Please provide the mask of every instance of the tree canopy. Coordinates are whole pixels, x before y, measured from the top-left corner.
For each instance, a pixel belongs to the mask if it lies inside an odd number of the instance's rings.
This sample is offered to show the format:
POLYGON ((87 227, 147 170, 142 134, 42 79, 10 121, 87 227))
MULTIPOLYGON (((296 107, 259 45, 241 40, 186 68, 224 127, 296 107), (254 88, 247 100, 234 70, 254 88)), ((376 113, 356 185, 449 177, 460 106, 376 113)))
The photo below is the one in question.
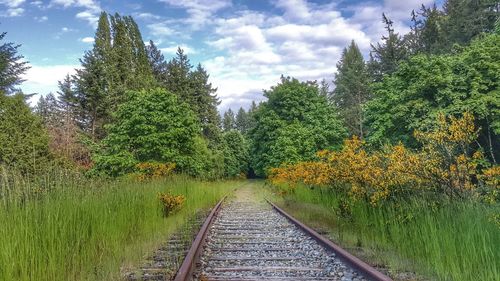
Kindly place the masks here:
POLYGON ((321 95, 316 82, 301 82, 296 79, 282 77, 279 84, 264 92, 268 100, 260 105, 254 114, 256 122, 254 127, 250 131, 252 163, 252 167, 258 176, 265 176, 269 168, 283 164, 306 160, 313 158, 316 151, 333 147, 340 144, 346 132, 335 111, 329 105, 325 96, 321 95))

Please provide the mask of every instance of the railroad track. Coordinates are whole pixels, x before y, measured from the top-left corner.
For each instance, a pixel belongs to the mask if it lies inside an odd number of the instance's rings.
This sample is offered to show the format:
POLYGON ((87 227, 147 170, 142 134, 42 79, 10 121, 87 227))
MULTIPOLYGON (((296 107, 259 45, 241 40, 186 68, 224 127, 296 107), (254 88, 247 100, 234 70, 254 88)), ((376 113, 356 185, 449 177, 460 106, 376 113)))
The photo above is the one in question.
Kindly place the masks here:
POLYGON ((368 280, 387 281, 392 280, 299 222, 271 203, 256 200, 251 197, 239 196, 233 201, 223 204, 219 203, 209 216, 200 231, 176 276, 176 281, 194 280, 211 281, 217 281, 298 280, 322 280, 361 281, 368 280))

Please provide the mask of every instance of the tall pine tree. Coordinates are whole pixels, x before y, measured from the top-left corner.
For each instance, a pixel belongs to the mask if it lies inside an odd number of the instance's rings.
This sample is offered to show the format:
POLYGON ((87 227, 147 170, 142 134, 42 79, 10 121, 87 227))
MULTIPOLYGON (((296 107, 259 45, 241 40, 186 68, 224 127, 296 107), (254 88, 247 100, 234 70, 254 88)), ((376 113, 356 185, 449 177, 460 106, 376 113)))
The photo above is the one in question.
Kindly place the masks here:
POLYGON ((18 54, 18 48, 21 46, 15 44, 11 42, 2 43, 6 35, 6 32, 0 32, 0 95, 2 92, 7 94, 12 93, 18 91, 17 86, 24 81, 21 76, 29 69, 28 62, 23 61, 23 56, 18 54))
POLYGON ((370 53, 369 71, 374 81, 381 81, 383 76, 384 75, 393 73, 397 69, 398 63, 407 58, 407 47, 403 38, 393 30, 393 21, 388 18, 384 13, 383 16, 383 22, 388 33, 382 37, 382 43, 378 43, 375 45, 371 45, 372 49, 370 53))
POLYGON ((220 142, 220 117, 216 107, 221 103, 216 95, 216 88, 212 88, 212 84, 208 82, 209 76, 205 69, 199 63, 197 68, 190 73, 190 79, 192 82, 192 92, 193 96, 192 99, 193 105, 192 103, 193 108, 197 109, 197 115, 201 125, 203 136, 213 143, 216 142, 220 142))
POLYGON ((364 113, 362 107, 369 98, 370 94, 369 84, 370 80, 363 57, 356 43, 353 40, 350 45, 344 49, 340 60, 337 65, 337 73, 334 80, 335 88, 331 95, 331 102, 338 108, 346 126, 348 128, 351 135, 356 135, 362 139, 366 134, 366 130, 364 127, 364 113))
POLYGON ((223 128, 225 132, 228 132, 236 128, 235 116, 233 111, 230 108, 224 113, 222 122, 223 128))

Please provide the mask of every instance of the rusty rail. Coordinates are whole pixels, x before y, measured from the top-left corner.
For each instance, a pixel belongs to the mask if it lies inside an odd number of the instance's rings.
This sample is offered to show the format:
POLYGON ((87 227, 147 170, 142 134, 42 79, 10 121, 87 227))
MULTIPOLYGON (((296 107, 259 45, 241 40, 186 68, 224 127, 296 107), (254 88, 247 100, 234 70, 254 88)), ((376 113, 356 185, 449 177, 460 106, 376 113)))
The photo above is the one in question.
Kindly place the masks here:
POLYGON ((317 241, 337 254, 340 258, 351 266, 356 269, 363 275, 367 278, 374 281, 392 281, 391 278, 378 271, 374 268, 348 252, 328 239, 324 237, 309 227, 299 221, 268 200, 266 200, 272 207, 289 220, 300 228, 305 232, 312 237, 317 241))
POLYGON ((205 221, 192 244, 192 245, 185 257, 181 266, 177 272, 174 281, 183 281, 190 280, 193 272, 195 263, 198 259, 201 252, 202 246, 206 236, 209 228, 214 218, 219 211, 222 204, 226 197, 225 195, 217 204, 212 210, 205 221))

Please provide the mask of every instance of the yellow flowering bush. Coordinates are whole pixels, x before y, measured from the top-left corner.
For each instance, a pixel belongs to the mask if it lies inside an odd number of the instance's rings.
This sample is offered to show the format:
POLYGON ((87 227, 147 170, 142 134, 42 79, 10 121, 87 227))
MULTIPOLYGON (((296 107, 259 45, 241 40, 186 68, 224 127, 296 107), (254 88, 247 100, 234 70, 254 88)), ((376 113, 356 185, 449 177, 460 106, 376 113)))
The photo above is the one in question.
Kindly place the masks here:
POLYGON ((419 151, 410 150, 402 144, 386 147, 380 151, 368 152, 363 141, 356 137, 344 141, 343 148, 339 151, 322 150, 317 153, 318 161, 303 162, 278 168, 271 169, 269 179, 275 185, 286 183, 293 185, 300 182, 310 185, 326 185, 343 190, 353 199, 365 199, 374 205, 393 196, 414 191, 423 191, 436 189, 452 197, 475 191, 474 179, 479 178, 488 185, 499 186, 500 168, 494 168, 485 171, 482 177, 478 171, 478 163, 484 159, 481 152, 470 153, 470 144, 475 141, 477 134, 473 116, 465 112, 461 118, 447 118, 443 115, 439 115, 436 129, 428 132, 416 131, 415 136, 423 145, 419 151))
POLYGON ((423 145, 420 153, 425 161, 423 173, 428 178, 434 182, 441 188, 443 192, 451 196, 459 196, 465 192, 473 191, 476 187, 474 180, 478 175, 478 162, 483 159, 482 152, 478 151, 471 153, 470 145, 477 139, 478 131, 474 124, 474 116, 466 111, 461 118, 450 117, 448 118, 443 114, 438 115, 437 125, 437 129, 427 132, 415 131, 414 135, 423 145))
POLYGON ((140 181, 165 177, 172 174, 176 166, 176 163, 168 163, 148 162, 139 163, 135 166, 137 171, 137 179, 140 181))
POLYGON ((182 195, 175 195, 168 193, 160 193, 158 194, 159 200, 160 200, 162 205, 162 209, 164 216, 167 216, 172 213, 180 209, 185 201, 185 197, 182 195))
POLYGON ((488 203, 492 204, 496 202, 500 201, 500 165, 496 165, 483 171, 483 173, 477 177, 485 189, 482 199, 488 203))

